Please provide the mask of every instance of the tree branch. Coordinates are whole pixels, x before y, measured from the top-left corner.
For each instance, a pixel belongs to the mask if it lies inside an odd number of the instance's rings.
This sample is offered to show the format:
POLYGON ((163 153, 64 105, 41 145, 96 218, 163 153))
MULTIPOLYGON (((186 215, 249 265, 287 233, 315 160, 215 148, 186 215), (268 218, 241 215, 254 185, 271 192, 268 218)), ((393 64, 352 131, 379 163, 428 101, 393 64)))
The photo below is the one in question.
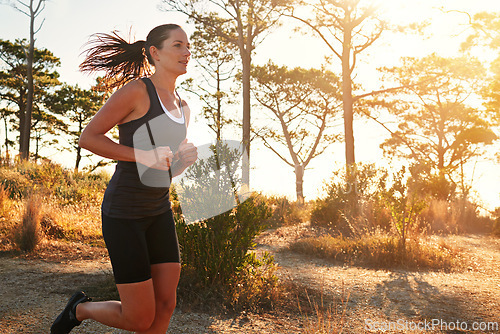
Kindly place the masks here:
POLYGON ((282 14, 285 16, 291 17, 300 21, 304 23, 316 32, 320 37, 327 45, 334 54, 340 59, 342 59, 342 56, 335 50, 334 46, 330 44, 328 40, 326 38, 317 27, 313 25, 308 21, 299 17, 295 16, 292 12, 292 14, 282 14))

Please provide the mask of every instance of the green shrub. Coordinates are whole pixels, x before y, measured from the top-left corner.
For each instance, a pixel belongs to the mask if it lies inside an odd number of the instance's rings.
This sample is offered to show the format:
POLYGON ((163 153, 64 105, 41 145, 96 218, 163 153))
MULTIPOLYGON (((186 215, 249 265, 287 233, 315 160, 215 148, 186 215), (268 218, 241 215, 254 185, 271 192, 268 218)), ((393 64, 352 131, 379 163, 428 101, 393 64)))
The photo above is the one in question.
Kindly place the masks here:
POLYGON ((0 167, 0 182, 5 188, 9 193, 10 198, 15 199, 19 199, 23 197, 28 193, 32 186, 30 180, 24 175, 18 171, 7 167, 0 167))
POLYGON ((226 284, 243 265, 248 257, 248 251, 254 247, 254 239, 264 228, 263 221, 269 216, 269 210, 264 203, 256 203, 255 198, 251 197, 232 211, 216 216, 199 223, 185 224, 181 219, 176 222, 179 241, 182 251, 183 265, 195 270, 198 281, 204 285, 226 284))
POLYGON ((270 209, 265 201, 253 195, 246 199, 240 188, 242 183, 238 171, 241 155, 240 148, 232 147, 231 143, 218 142, 208 147, 205 158, 198 159, 184 174, 179 180, 176 186, 171 188, 171 198, 180 246, 183 266, 180 283, 179 295, 181 300, 189 300, 189 304, 193 305, 198 301, 206 307, 219 305, 221 298, 226 306, 235 308, 244 305, 257 305, 256 300, 264 300, 268 290, 262 288, 263 279, 271 288, 273 285, 272 258, 256 259, 250 251, 255 245, 254 238, 262 232, 271 213, 270 209), (249 291, 246 286, 261 287, 254 291, 249 291), (182 214, 179 199, 181 198, 185 210, 182 214))
POLYGON ((284 196, 272 196, 268 197, 264 197, 264 200, 269 207, 271 208, 272 212, 270 217, 266 221, 267 227, 274 227, 295 225, 303 222, 308 213, 304 213, 306 210, 305 206, 300 206, 295 202, 291 202, 284 196))
POLYGON ((22 162, 13 166, 0 168, 0 181, 10 192, 12 198, 19 199, 25 196, 32 190, 54 196, 60 204, 97 204, 102 200, 102 196, 110 177, 106 173, 94 174, 76 172, 66 169, 59 165, 48 161, 45 161, 39 164, 31 162, 22 162))
POLYGON ((314 226, 321 226, 329 229, 333 229, 341 224, 344 219, 344 214, 346 207, 346 199, 339 185, 332 182, 329 186, 328 194, 326 198, 316 200, 313 205, 313 208, 311 212, 311 224, 314 226))
POLYGON ((311 213, 311 225, 324 227, 333 232, 344 235, 348 235, 359 234, 360 230, 367 228, 366 224, 376 227, 375 223, 379 223, 383 225, 387 225, 385 211, 377 204, 377 200, 379 189, 379 180, 383 179, 387 176, 387 172, 381 169, 377 169, 373 164, 358 164, 350 170, 352 181, 346 182, 347 178, 345 168, 337 171, 325 187, 326 196, 315 201, 311 213), (375 217, 371 222, 367 219, 375 217), (356 201, 352 200, 356 196, 356 201))
POLYGON ((176 216, 176 226, 181 249, 183 269, 180 284, 181 295, 188 299, 196 299, 193 292, 204 295, 201 299, 208 299, 212 296, 216 299, 222 296, 228 306, 243 305, 256 305, 255 296, 257 295, 265 299, 261 284, 254 280, 266 280, 267 284, 271 284, 275 277, 269 272, 262 272, 263 268, 273 269, 269 258, 265 258, 261 261, 256 259, 250 251, 255 245, 254 238, 265 228, 264 221, 270 216, 270 211, 266 204, 252 196, 233 210, 198 223, 186 224, 178 213, 176 216), (242 298, 246 295, 234 287, 236 282, 243 282, 247 284, 261 286, 261 293, 255 291, 251 294, 246 294, 249 300, 245 302, 242 298), (254 273, 254 279, 250 278, 250 273, 254 273))
POLYGON ((278 279, 275 274, 279 266, 274 261, 274 257, 266 252, 260 259, 253 253, 249 253, 243 265, 235 274, 230 281, 225 298, 232 309, 237 311, 245 309, 256 311, 262 308, 270 308, 280 301, 279 299, 281 295, 278 279))

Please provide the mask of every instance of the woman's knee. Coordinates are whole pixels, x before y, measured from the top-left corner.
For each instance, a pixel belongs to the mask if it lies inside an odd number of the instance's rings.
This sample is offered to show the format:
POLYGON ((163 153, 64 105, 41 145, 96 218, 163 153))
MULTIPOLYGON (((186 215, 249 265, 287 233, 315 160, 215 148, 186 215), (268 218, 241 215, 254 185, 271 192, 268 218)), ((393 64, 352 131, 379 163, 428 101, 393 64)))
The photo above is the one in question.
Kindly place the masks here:
POLYGON ((152 279, 142 282, 123 284, 118 284, 117 287, 120 295, 121 303, 121 308, 122 318, 128 330, 141 332, 150 328, 154 321, 156 312, 154 288, 152 279))
POLYGON ((128 324, 128 330, 134 331, 141 332, 147 331, 152 325, 154 321, 155 317, 155 313, 153 312, 146 313, 144 312, 137 312, 137 313, 129 315, 126 319, 126 320, 128 324))
POLYGON ((158 302, 157 308, 158 312, 165 313, 169 313, 169 314, 173 313, 176 307, 176 296, 174 295, 164 299, 156 301, 158 302))

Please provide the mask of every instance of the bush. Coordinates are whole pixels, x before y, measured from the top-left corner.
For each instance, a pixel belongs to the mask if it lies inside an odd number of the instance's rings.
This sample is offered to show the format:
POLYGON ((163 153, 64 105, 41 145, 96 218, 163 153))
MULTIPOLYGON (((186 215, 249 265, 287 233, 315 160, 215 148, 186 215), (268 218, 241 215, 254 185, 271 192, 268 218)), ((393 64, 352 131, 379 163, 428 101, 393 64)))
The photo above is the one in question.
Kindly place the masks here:
POLYGON ((64 205, 73 204, 80 204, 84 202, 87 204, 98 205, 102 200, 104 190, 109 182, 109 176, 105 173, 95 174, 91 174, 79 172, 72 172, 67 174, 65 182, 61 183, 56 187, 54 189, 54 195, 58 198, 60 203, 64 205))
POLYGON ((500 237, 500 217, 498 218, 496 218, 493 225, 492 234, 496 236, 500 237))
POLYGON ((295 202, 291 202, 284 196, 272 196, 268 197, 265 197, 264 200, 269 207, 271 208, 272 212, 270 217, 265 222, 268 228, 272 228, 276 227, 285 226, 295 225, 301 223, 305 220, 307 220, 307 213, 304 211, 307 211, 305 205, 300 206, 295 202))
POLYGON ((40 225, 41 217, 41 209, 42 203, 41 199, 35 196, 30 196, 27 200, 25 210, 21 224, 21 226, 14 231, 14 242, 20 250, 27 252, 33 251, 42 239, 42 233, 40 225))
POLYGON ((406 252, 402 246, 399 237, 384 233, 378 233, 367 234, 358 238, 347 238, 340 236, 329 236, 313 237, 300 240, 290 245, 290 249, 293 251, 352 265, 360 265, 378 268, 393 268, 418 269, 449 270, 453 268, 457 265, 458 251, 443 242, 437 245, 429 241, 418 238, 408 239, 406 245, 406 252))
POLYGON ((313 205, 311 213, 311 224, 314 226, 318 226, 333 229, 341 224, 344 219, 344 213, 347 204, 341 185, 332 182, 328 187, 328 194, 325 198, 316 200, 313 205))
POLYGON ((18 171, 7 167, 0 167, 0 182, 3 186, 9 193, 9 197, 12 199, 19 199, 24 197, 28 193, 32 186, 30 180, 24 175, 18 171))
POLYGON ((270 308, 275 305, 279 301, 281 294, 278 279, 275 273, 278 267, 273 258, 270 254, 266 252, 261 259, 257 258, 255 253, 250 253, 242 267, 236 273, 231 280, 226 295, 226 299, 232 309, 237 311, 245 309, 256 311, 264 307, 270 308))
POLYGON ((52 162, 45 161, 39 164, 31 162, 22 162, 11 167, 4 167, 0 168, 0 182, 11 192, 11 198, 19 199, 24 197, 32 190, 56 197, 59 203, 64 205, 73 204, 97 204, 102 200, 102 196, 109 180, 109 176, 105 173, 93 174, 74 172, 52 162))
POLYGON ((336 172, 329 182, 325 187, 326 196, 314 202, 311 212, 311 223, 313 226, 324 227, 335 233, 349 236, 360 233, 360 231, 370 227, 381 227, 386 228, 388 224, 388 220, 387 212, 378 200, 379 186, 379 180, 387 178, 387 172, 381 169, 377 169, 373 164, 358 164, 351 170, 353 181, 346 183, 346 173, 345 169, 336 172), (357 203, 353 203, 353 198, 355 194, 357 198, 357 203))
POLYGON ((257 305, 256 299, 263 300, 268 298, 264 285, 273 286, 275 278, 272 272, 272 258, 266 256, 263 260, 259 260, 249 251, 255 246, 254 239, 265 227, 263 222, 269 217, 270 211, 264 202, 260 202, 253 196, 231 211, 211 218, 199 223, 186 224, 180 215, 176 214, 176 223, 178 236, 181 249, 183 269, 180 284, 180 293, 186 299, 198 299, 206 301, 212 297, 216 300, 222 296, 227 306, 244 305, 257 305), (260 286, 259 290, 243 292, 241 289, 237 289, 238 283, 247 286, 260 286), (198 296, 192 293, 197 290, 198 296), (249 298, 245 302, 243 298, 249 298))
POLYGON ((495 237, 496 236, 500 237, 500 207, 499 207, 497 208, 496 208, 493 214, 494 219, 495 218, 492 229, 492 233, 495 237))
POLYGON ((494 220, 487 217, 481 217, 478 212, 478 206, 467 200, 460 200, 448 201, 432 199, 428 202, 428 206, 424 209, 420 215, 420 227, 426 229, 430 232, 447 234, 450 233, 456 234, 463 233, 490 233, 494 228, 494 220))

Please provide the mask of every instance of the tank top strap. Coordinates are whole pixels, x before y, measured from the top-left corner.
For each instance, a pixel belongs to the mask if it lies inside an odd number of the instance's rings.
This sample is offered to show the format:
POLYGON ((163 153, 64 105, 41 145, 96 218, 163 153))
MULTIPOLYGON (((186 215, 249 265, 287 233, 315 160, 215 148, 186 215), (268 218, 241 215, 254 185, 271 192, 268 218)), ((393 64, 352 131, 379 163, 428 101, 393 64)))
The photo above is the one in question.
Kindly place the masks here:
POLYGON ((157 97, 156 90, 153 83, 152 83, 151 79, 147 77, 143 77, 142 79, 143 81, 146 85, 147 91, 150 99, 150 103, 153 103, 153 101, 156 101, 159 106, 159 101, 157 97))
POLYGON ((178 92, 177 91, 176 89, 175 92, 179 100, 179 106, 181 114, 181 118, 184 118, 184 112, 182 102, 182 100, 178 92))

